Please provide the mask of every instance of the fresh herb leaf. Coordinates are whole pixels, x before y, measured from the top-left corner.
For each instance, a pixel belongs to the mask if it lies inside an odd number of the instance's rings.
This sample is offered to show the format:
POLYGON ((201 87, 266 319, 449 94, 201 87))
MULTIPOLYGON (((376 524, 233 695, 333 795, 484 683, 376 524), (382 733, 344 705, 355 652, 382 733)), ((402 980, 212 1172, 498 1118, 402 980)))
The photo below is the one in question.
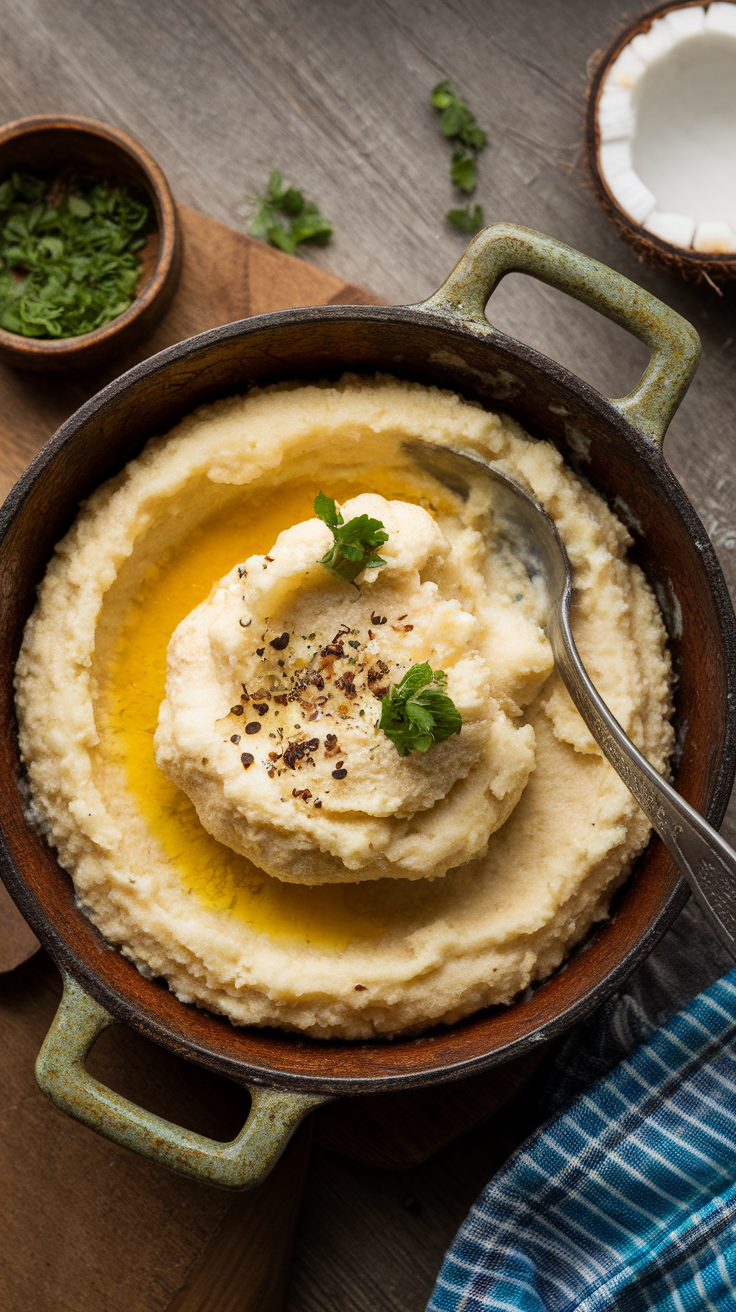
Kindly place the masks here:
POLYGON ((324 521, 333 531, 339 525, 343 523, 342 515, 337 511, 336 502, 321 491, 320 491, 314 501, 314 509, 316 516, 324 521))
POLYGON ((334 543, 319 563, 336 577, 351 583, 364 569, 380 567, 388 563, 374 552, 389 539, 381 521, 364 515, 356 517, 346 523, 333 500, 320 491, 314 502, 314 513, 333 531, 334 543))
POLYGON ((468 195, 476 188, 477 176, 475 156, 466 152, 463 148, 458 148, 453 153, 450 171, 451 180, 455 186, 468 195))
POLYGON ((291 226, 291 236, 296 245, 305 241, 318 239, 326 242, 331 236, 333 231, 331 223, 322 216, 314 204, 305 202, 297 213, 293 216, 291 226))
POLYGON ((32 175, 15 172, 0 185, 0 326, 8 331, 34 338, 66 338, 89 332, 111 321, 132 304, 142 265, 136 252, 145 244, 145 232, 153 226, 152 209, 147 199, 131 188, 111 185, 97 179, 73 176, 63 186, 32 175))
POLYGON ((480 205, 476 204, 472 210, 468 204, 463 209, 451 209, 446 215, 446 222, 460 231, 470 234, 477 232, 483 225, 483 212, 480 205))
POLYGON ((432 672, 429 662, 414 665, 406 674, 398 685, 392 685, 382 703, 382 711, 378 726, 395 745, 400 756, 406 757, 412 750, 424 753, 433 745, 461 732, 462 717, 445 690, 447 677, 444 671, 432 672))
POLYGON ((469 149, 477 151, 484 147, 486 140, 486 134, 478 125, 473 114, 465 103, 457 94, 447 80, 435 87, 431 98, 433 106, 440 111, 440 129, 447 138, 454 139, 469 149))
POLYGON ((289 254, 294 254, 299 243, 314 240, 325 242, 332 236, 332 224, 321 215, 316 205, 305 200, 301 192, 290 184, 284 184, 280 172, 274 168, 271 173, 264 195, 256 197, 258 208, 248 227, 249 234, 266 241, 289 254))
MULTIPOLYGON (((431 99, 432 104, 440 113, 439 127, 444 136, 455 143, 450 166, 451 181, 463 194, 470 195, 477 185, 477 154, 486 144, 486 134, 478 125, 470 109, 454 90, 448 80, 435 86, 431 99)), ((474 233, 484 224, 483 211, 477 204, 471 212, 469 205, 462 209, 452 209, 446 215, 446 221, 461 232, 474 233)))
POLYGON ((76 196, 70 196, 67 201, 68 208, 71 214, 78 218, 87 218, 92 214, 92 209, 88 202, 81 198, 76 196))

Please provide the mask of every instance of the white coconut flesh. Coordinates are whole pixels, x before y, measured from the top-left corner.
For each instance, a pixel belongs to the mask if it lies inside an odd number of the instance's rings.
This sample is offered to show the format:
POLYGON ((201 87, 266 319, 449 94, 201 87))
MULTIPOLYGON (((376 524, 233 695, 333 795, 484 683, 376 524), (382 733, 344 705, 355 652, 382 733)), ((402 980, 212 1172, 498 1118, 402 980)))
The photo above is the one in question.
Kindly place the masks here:
POLYGON ((637 34, 613 62, 603 81, 598 107, 599 171, 616 203, 637 225, 673 246, 709 254, 736 253, 736 2, 716 0, 706 7, 676 8, 653 22, 647 32, 637 34))

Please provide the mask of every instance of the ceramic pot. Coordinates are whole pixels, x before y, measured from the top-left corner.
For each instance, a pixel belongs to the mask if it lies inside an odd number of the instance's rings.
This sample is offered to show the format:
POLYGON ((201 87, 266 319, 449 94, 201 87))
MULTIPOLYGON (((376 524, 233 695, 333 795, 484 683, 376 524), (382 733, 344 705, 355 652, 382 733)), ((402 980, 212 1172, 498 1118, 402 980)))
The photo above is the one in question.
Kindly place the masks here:
POLYGON ((392 308, 342 306, 292 310, 261 316, 203 333, 140 363, 85 404, 40 452, 7 500, 0 524, 1 861, 3 878, 22 912, 66 976, 64 999, 38 1061, 38 1081, 59 1107, 116 1141, 196 1177, 239 1189, 257 1183, 272 1166, 297 1123, 317 1103, 336 1096, 402 1089, 460 1078, 529 1051, 593 1010, 643 960, 686 900, 687 892, 661 842, 654 837, 614 902, 613 913, 555 974, 512 1005, 489 1009, 416 1038, 369 1042, 321 1041, 273 1030, 233 1027, 228 1020, 182 1003, 161 983, 144 978, 125 957, 105 943, 75 902, 71 880, 29 824, 13 715, 12 674, 25 622, 55 543, 67 531, 82 498, 136 454, 151 435, 164 432, 195 407, 251 385, 376 371, 446 387, 512 414, 531 433, 555 443, 571 466, 592 483, 629 525, 636 544, 633 553, 656 591, 668 629, 677 678, 678 790, 716 826, 722 818, 734 778, 736 722, 736 626, 725 583, 702 525, 661 455, 660 442, 698 364, 698 335, 680 316, 623 277, 548 237, 511 225, 498 225, 478 234, 441 290, 420 306, 392 308), (653 353, 645 374, 629 396, 611 401, 559 365, 492 328, 484 305, 503 274, 517 270, 533 275, 595 308, 640 337, 653 353), (231 1144, 215 1143, 138 1109, 87 1075, 83 1059, 101 1029, 122 1021, 166 1048, 245 1084, 254 1096, 248 1122, 231 1144))

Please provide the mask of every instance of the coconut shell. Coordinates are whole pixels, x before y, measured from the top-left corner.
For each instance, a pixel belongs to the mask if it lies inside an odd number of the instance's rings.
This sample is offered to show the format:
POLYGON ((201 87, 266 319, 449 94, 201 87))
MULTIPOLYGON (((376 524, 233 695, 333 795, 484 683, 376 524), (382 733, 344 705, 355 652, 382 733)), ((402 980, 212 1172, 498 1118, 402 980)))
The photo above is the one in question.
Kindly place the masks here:
POLYGON ((600 142, 598 123, 598 107, 602 88, 609 69, 625 47, 640 33, 647 33, 653 22, 672 10, 707 6, 707 0, 688 0, 684 3, 661 5, 631 23, 595 62, 587 93, 585 113, 585 158, 589 179, 596 197, 621 234, 635 249, 639 257, 655 266, 697 283, 708 282, 712 285, 736 278, 736 253, 714 255, 672 245, 648 232, 624 211, 613 197, 599 168, 598 157, 600 142))

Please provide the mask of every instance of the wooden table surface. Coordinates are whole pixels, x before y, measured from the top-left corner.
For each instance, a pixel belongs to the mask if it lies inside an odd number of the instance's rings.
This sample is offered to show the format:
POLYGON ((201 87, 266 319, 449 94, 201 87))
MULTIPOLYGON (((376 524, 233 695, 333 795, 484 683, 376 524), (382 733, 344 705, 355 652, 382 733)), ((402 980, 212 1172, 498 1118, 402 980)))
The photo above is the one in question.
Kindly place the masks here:
MULTIPOLYGON (((394 302, 418 301, 436 288, 460 254, 464 242, 442 223, 453 198, 448 179, 449 148, 439 135, 428 97, 435 83, 448 76, 468 100, 490 137, 480 162, 478 193, 487 221, 512 220, 546 232, 621 270, 676 308, 697 326, 705 353, 695 382, 672 426, 665 452, 716 544, 730 587, 736 592, 735 455, 733 433, 736 396, 736 289, 696 288, 640 264, 599 209, 586 183, 580 154, 587 64, 639 8, 618 0, 257 0, 20 0, 0 0, 0 121, 35 113, 68 112, 88 115, 125 128, 152 152, 167 174, 176 198, 244 230, 252 196, 275 166, 322 207, 336 227, 330 246, 304 254, 319 266, 394 302)), ((359 1166, 318 1147, 313 1153, 287 1306, 289 1312, 421 1312, 443 1251, 476 1194, 515 1138, 515 1112, 408 1172, 385 1172, 359 1166)), ((643 346, 615 326, 551 290, 515 274, 504 281, 488 310, 493 323, 557 359, 607 393, 618 396, 633 385, 647 360, 643 346)), ((732 842, 736 831, 732 814, 726 826, 732 842)))

